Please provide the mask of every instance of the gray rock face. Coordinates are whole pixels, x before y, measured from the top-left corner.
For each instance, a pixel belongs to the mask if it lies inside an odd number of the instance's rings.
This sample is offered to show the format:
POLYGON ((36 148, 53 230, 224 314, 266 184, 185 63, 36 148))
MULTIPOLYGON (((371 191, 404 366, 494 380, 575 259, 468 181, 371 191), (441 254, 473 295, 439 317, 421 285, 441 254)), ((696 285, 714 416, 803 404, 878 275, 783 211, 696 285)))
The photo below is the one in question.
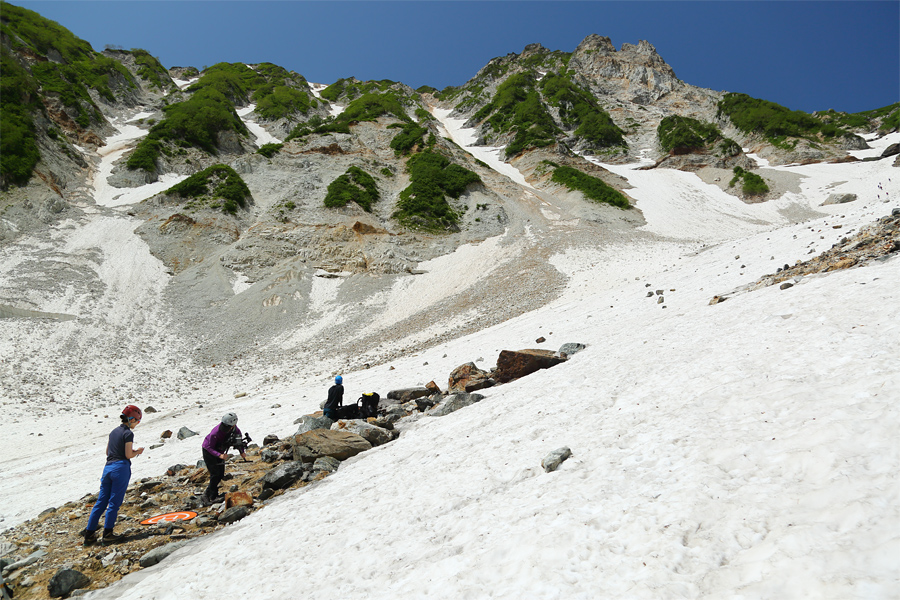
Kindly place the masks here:
POLYGON ((887 157, 896 155, 900 154, 900 143, 896 143, 890 145, 882 152, 881 157, 887 157))
POLYGON ((552 472, 559 468, 560 465, 572 455, 571 449, 568 447, 563 447, 549 453, 542 461, 542 467, 547 472, 552 472))
POLYGON ((829 195, 827 199, 822 203, 822 206, 829 205, 842 204, 852 202, 857 200, 857 195, 850 193, 843 194, 833 194, 829 195))
POLYGON ((431 391, 425 387, 417 387, 415 388, 407 388, 389 391, 387 395, 387 399, 396 401, 402 404, 411 400, 430 395, 431 391))
POLYGON ((334 421, 324 416, 317 417, 310 415, 305 415, 299 418, 299 427, 295 435, 297 435, 318 429, 330 429, 334 421))
POLYGON ((48 585, 48 591, 50 596, 55 598, 67 596, 76 589, 85 587, 90 584, 90 579, 84 574, 76 570, 65 568, 57 572, 51 579, 48 585))
MULTIPOLYGON (((586 348, 586 345, 579 343, 566 343, 559 348, 558 353, 561 355, 571 356, 580 351, 586 348)), ((648 295, 652 295, 652 293, 648 295)))
POLYGON ((186 427, 181 427, 177 434, 177 439, 182 440, 198 435, 199 434, 195 432, 186 427))
POLYGON ((249 506, 243 505, 239 506, 235 506, 228 509, 217 518, 219 523, 231 523, 242 519, 250 514, 251 510, 249 506))
POLYGON ((339 430, 348 431, 356 434, 368 441, 373 447, 388 443, 394 439, 392 433, 386 429, 373 425, 361 420, 342 420, 335 423, 332 427, 333 430, 339 430))
POLYGON ((142 568, 146 568, 157 564, 166 558, 171 554, 186 544, 188 540, 182 540, 180 541, 176 541, 154 549, 143 555, 140 559, 139 563, 142 568))
POLYGON ((271 470, 263 477, 262 482, 263 488, 283 489, 288 487, 301 478, 306 469, 302 461, 293 461, 282 464, 271 470))
POLYGON ((449 396, 436 406, 424 414, 436 417, 445 416, 460 409, 478 402, 485 397, 479 393, 471 394, 463 392, 459 392, 449 396))
POLYGON ((315 460, 313 464, 313 470, 316 471, 335 472, 340 467, 340 461, 332 457, 322 457, 315 460))

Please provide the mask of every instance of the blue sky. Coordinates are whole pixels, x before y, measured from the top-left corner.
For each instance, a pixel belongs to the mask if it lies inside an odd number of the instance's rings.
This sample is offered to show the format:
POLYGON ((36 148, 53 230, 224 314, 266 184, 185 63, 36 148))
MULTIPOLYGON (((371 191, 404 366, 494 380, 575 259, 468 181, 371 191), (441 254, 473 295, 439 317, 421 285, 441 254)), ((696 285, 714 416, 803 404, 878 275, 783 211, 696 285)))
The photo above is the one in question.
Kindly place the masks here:
POLYGON ((591 32, 610 37, 616 47, 644 39, 653 44, 682 80, 695 86, 745 93, 804 111, 831 109, 853 112, 876 108, 900 101, 900 1, 699 1, 566 2, 562 1, 329 1, 80 1, 12 0, 63 25, 101 51, 107 44, 146 49, 166 66, 208 66, 218 62, 271 62, 295 71, 316 83, 330 83, 341 77, 399 80, 413 87, 429 85, 439 88, 464 83, 493 57, 521 51, 527 43, 537 42, 552 50, 572 51, 591 32))

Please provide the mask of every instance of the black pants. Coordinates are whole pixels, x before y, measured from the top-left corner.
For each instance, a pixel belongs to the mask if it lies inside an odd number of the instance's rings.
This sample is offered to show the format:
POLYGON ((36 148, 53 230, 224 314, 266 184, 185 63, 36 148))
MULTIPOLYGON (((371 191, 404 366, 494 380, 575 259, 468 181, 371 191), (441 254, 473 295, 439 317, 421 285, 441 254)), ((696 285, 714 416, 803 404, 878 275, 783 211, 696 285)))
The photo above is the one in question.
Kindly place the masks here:
POLYGON ((218 487, 224 476, 225 472, 225 461, 203 449, 203 458, 210 475, 210 481, 205 494, 208 498, 213 499, 218 495, 218 487))

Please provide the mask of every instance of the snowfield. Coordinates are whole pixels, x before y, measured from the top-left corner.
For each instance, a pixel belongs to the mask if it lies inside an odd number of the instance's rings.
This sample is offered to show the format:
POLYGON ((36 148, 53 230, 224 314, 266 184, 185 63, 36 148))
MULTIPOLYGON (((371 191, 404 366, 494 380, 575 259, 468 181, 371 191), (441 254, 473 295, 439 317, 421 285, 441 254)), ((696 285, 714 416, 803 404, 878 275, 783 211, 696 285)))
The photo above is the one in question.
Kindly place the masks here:
MULTIPOLYGON (((502 349, 557 348, 570 341, 588 345, 562 365, 483 392, 485 400, 447 416, 411 418, 401 423, 400 439, 354 457, 321 483, 282 495, 241 521, 190 543, 160 563, 89 595, 90 599, 195 599, 243 595, 258 599, 411 598, 453 599, 898 598, 900 579, 900 263, 896 256, 869 266, 800 278, 788 290, 772 286, 710 306, 709 300, 822 251, 900 206, 900 172, 888 159, 866 163, 773 167, 800 176, 800 190, 763 204, 745 204, 689 173, 605 165, 635 186, 627 191, 646 218, 645 237, 559 251, 550 262, 568 278, 563 296, 539 310, 386 364, 343 375, 347 398, 435 381, 444 389, 451 369, 470 360, 488 370, 502 349), (540 468, 544 455, 566 445, 574 455, 552 474, 540 468), (856 192, 857 202, 820 207, 829 193, 856 192)), ((48 405, 40 418, 15 408, 28 397, 8 397, 0 404, 0 527, 9 527, 99 488, 106 437, 124 403, 111 398, 106 408, 60 413, 48 405)), ((133 479, 160 475, 170 464, 198 461, 201 441, 226 410, 238 412, 241 428, 260 441, 266 434, 291 435, 296 417, 319 409, 331 380, 314 365, 303 364, 292 381, 268 379, 263 364, 251 372, 225 371, 218 385, 184 394, 146 417, 134 433, 138 446, 155 445, 162 430, 188 426, 201 436, 168 442, 133 460, 133 479)), ((126 326, 135 319, 158 323, 159 340, 129 340, 129 347, 152 342, 164 349, 165 318, 154 305, 167 275, 123 222, 59 228, 74 253, 103 248, 89 257, 107 285, 101 310, 126 326)), ((504 237, 461 248, 429 265, 427 277, 488 271, 504 237)), ((323 280, 314 302, 323 319, 341 319, 333 288, 341 280, 323 280)), ((438 287, 414 278, 391 292, 425 303, 438 287)), ((25 343, 22 334, 0 337, 0 360, 12 361, 25 343)), ((0 248, 0 285, 8 285, 2 272, 22 259, 22 249, 0 248)), ((69 313, 78 298, 35 300, 40 310, 69 313)), ((38 365, 65 349, 50 334, 41 353, 29 359, 38 365)), ((116 383, 112 373, 84 373, 84 384, 107 389, 116 383)), ((440 115, 448 132, 464 147, 473 143, 459 123, 440 115)), ((386 325, 404 318, 400 301, 380 317, 386 325)), ((900 138, 894 134, 871 142, 877 153, 900 138)), ((499 161, 488 150, 477 156, 496 168, 499 161)), ((160 386, 178 375, 161 367, 160 386)))

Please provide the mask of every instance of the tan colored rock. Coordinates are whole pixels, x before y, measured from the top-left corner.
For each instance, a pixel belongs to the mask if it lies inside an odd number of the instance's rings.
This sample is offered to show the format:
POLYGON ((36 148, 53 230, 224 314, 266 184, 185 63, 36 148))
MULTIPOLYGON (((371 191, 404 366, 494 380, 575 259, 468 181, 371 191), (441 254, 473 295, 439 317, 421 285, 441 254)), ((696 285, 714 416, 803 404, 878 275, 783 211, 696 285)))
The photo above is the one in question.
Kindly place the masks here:
POLYGON ((448 389, 451 393, 456 392, 470 392, 479 390, 490 386, 494 383, 489 373, 477 367, 472 361, 459 366, 451 372, 448 382, 448 389))
POLYGON ((346 431, 317 429, 294 436, 294 444, 297 449, 305 448, 316 457, 330 456, 340 460, 344 460, 372 448, 372 444, 359 435, 346 431))
POLYGON ((248 492, 237 491, 239 492, 227 493, 225 496, 225 510, 237 506, 253 506, 253 498, 248 492))

